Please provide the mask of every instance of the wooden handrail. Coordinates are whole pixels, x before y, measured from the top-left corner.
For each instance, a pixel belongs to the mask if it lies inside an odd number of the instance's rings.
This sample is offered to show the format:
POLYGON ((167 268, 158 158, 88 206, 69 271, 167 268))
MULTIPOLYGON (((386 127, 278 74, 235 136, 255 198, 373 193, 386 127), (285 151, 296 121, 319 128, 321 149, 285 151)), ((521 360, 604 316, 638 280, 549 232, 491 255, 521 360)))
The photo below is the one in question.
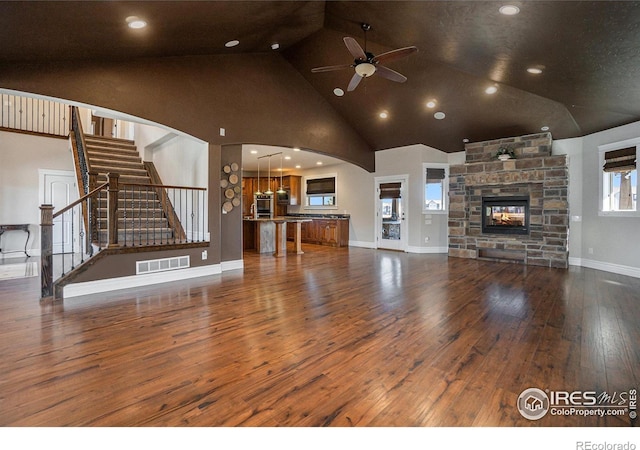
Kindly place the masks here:
POLYGON ((79 204, 99 191, 103 189, 108 186, 108 182, 106 182, 97 187, 93 190, 65 207, 54 214, 53 213, 53 218, 55 218, 79 204))

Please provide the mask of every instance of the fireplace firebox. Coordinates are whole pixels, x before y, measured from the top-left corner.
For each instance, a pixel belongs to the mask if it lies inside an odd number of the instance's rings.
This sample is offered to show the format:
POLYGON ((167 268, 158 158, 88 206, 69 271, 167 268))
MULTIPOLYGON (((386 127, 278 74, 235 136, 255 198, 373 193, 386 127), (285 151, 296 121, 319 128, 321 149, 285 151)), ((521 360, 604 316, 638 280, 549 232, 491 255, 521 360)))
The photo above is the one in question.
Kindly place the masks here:
POLYGON ((503 196, 501 197, 482 197, 482 233, 497 234, 506 234, 529 235, 529 196, 503 196))

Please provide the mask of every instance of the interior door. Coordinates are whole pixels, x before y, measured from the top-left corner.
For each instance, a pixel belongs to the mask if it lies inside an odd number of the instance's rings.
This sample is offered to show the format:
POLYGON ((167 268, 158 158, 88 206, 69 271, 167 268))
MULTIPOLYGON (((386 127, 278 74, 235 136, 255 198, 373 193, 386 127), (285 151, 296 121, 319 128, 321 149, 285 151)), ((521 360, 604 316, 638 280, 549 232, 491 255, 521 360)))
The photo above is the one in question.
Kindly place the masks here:
POLYGON ((376 195, 377 199, 376 217, 377 243, 377 248, 404 251, 406 251, 407 242, 406 229, 406 213, 405 209, 406 201, 404 193, 405 189, 406 180, 402 179, 377 181, 376 195))
MULTIPOLYGON (((54 206, 54 213, 60 210, 74 201, 78 199, 78 190, 76 184, 75 176, 72 172, 62 171, 51 171, 42 173, 42 184, 43 194, 41 198, 44 204, 50 204, 54 206)), ((72 252, 73 242, 76 241, 76 250, 78 246, 80 232, 79 228, 82 226, 82 222, 77 216, 77 208, 71 208, 73 209, 54 219, 53 226, 53 254, 69 253, 72 252)))

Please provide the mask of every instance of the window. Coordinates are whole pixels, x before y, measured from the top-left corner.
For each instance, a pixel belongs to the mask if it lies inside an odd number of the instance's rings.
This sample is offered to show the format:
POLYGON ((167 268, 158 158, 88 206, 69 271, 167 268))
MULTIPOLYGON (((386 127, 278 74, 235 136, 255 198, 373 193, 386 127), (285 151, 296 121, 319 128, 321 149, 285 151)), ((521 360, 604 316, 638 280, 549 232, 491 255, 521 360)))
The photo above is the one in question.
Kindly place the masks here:
POLYGON ((600 158, 602 170, 600 187, 601 197, 600 211, 601 215, 638 216, 637 199, 637 144, 640 143, 640 139, 613 144, 606 145, 600 147, 600 158))
POLYGON ((336 175, 332 176, 327 176, 319 178, 306 178, 306 204, 308 207, 319 208, 325 208, 330 209, 337 205, 336 184, 336 175))
POLYGON ((448 164, 423 164, 423 173, 425 178, 424 193, 423 212, 428 213, 442 213, 447 211, 448 181, 448 164))

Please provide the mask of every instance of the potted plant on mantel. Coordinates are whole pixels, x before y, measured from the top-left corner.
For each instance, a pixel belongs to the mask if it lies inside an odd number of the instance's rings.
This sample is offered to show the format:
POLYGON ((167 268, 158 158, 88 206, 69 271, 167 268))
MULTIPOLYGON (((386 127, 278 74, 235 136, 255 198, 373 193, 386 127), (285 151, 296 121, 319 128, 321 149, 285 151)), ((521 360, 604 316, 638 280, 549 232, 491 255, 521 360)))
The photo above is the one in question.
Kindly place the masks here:
POLYGON ((515 159, 515 154, 513 150, 511 148, 507 147, 501 147, 497 150, 496 157, 496 158, 502 161, 505 161, 511 159, 515 159))

